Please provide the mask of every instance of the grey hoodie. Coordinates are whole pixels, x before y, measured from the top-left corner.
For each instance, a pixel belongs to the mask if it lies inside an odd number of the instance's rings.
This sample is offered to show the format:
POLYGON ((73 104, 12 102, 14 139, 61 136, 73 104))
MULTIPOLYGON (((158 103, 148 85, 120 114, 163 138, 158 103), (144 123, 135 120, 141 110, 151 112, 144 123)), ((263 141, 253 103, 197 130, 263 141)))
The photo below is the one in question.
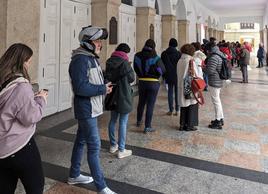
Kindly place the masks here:
POLYGON ((5 158, 15 153, 21 149, 26 145, 33 135, 35 131, 36 127, 36 123, 41 120, 42 116, 43 109, 46 103, 44 97, 34 97, 34 95, 31 84, 24 77, 19 77, 13 81, 8 84, 0 93, 0 158, 5 158))
POLYGON ((208 58, 205 71, 207 73, 208 77, 208 82, 209 86, 215 87, 218 88, 222 88, 223 86, 223 80, 220 79, 219 72, 221 71, 222 65, 222 58, 226 58, 226 56, 220 51, 218 46, 214 46, 211 50, 211 54, 208 58))

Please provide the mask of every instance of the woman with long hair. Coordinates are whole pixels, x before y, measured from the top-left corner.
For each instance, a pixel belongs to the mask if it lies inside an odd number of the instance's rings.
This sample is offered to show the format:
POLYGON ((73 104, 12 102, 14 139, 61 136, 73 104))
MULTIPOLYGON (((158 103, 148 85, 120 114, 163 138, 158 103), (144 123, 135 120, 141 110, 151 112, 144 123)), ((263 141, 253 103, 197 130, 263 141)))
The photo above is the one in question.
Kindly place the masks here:
POLYGON ((139 79, 139 100, 137 110, 137 127, 141 126, 142 119, 145 106, 146 104, 146 113, 144 133, 156 131, 151 125, 153 114, 154 107, 160 86, 159 78, 165 74, 166 70, 164 65, 161 59, 157 54, 155 50, 156 45, 153 39, 148 39, 145 44, 141 52, 136 53, 134 60, 134 69, 139 79))
POLYGON ((47 91, 42 90, 34 94, 28 73, 28 69, 31 63, 33 53, 32 49, 25 45, 20 43, 11 45, 0 59, 0 173, 1 193, 12 194, 15 192, 18 180, 20 179, 24 187, 27 194, 43 194, 44 178, 41 162, 41 157, 33 137, 36 127, 36 123, 41 120, 43 111, 46 104, 47 95, 47 91))

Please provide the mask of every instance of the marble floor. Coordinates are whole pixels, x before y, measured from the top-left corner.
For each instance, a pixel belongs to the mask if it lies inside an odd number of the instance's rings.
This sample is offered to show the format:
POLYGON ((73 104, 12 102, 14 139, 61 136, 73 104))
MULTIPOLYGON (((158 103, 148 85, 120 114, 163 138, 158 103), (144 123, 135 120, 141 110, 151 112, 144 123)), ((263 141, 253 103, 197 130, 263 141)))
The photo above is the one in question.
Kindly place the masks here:
MULTIPOLYGON (((198 130, 193 132, 186 132, 178 131, 179 121, 179 116, 167 116, 167 93, 164 86, 160 89, 154 112, 153 125, 157 132, 146 134, 142 134, 144 125, 139 128, 135 127, 136 117, 136 109, 130 114, 127 138, 127 148, 133 150, 133 156, 118 160, 116 156, 108 153, 109 144, 107 132, 107 125, 110 113, 106 112, 99 120, 99 126, 102 140, 101 161, 108 186, 120 194, 141 193, 166 193, 197 194, 210 193, 259 194, 268 193, 268 102, 268 68, 257 69, 253 66, 249 73, 249 84, 241 84, 241 72, 234 67, 232 82, 223 87, 221 94, 225 118, 225 124, 222 130, 208 129, 208 124, 214 117, 214 111, 208 91, 204 93, 206 102, 199 110, 199 123, 198 130)), ((70 163, 71 153, 77 127, 77 123, 73 118, 72 109, 67 111, 45 118, 38 124, 36 138, 41 154, 46 179, 45 194, 72 194, 76 193, 87 194, 95 193, 96 189, 93 184, 70 186, 65 183, 68 176, 68 170, 70 163)), ((81 169, 86 174, 90 174, 86 159, 85 151, 81 169)), ((23 188, 19 184, 16 194, 24 193, 23 188)), ((138 98, 136 96, 135 103, 136 108, 138 98)))

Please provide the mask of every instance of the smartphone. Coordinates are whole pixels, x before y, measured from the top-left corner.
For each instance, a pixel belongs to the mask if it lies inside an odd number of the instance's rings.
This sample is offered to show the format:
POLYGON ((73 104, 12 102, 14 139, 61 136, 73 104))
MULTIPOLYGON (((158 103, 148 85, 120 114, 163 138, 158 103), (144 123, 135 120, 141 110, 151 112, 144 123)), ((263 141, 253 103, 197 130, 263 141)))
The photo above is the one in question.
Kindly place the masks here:
POLYGON ((118 84, 111 84, 111 86, 116 86, 118 84))
POLYGON ((48 92, 50 90, 46 89, 42 89, 43 91, 48 92))

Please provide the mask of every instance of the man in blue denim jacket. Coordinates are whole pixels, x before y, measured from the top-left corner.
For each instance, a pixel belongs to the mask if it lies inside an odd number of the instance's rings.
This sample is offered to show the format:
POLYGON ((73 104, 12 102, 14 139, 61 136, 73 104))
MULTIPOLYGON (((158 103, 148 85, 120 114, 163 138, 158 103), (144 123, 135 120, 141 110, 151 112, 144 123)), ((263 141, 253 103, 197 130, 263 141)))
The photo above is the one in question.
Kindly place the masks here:
POLYGON ((73 51, 72 58, 69 68, 69 72, 71 80, 74 96, 74 107, 75 117, 78 121, 78 128, 76 138, 73 149, 71 161, 71 166, 68 181, 69 184, 86 184, 92 182, 93 180, 97 189, 100 194, 114 194, 115 192, 111 191, 106 185, 103 173, 101 169, 99 157, 100 147, 100 139, 99 130, 97 124, 97 117, 103 113, 103 105, 104 95, 110 93, 112 90, 111 83, 104 84, 103 74, 98 60, 98 56, 102 47, 102 40, 107 39, 108 35, 107 30, 99 27, 88 26, 88 27, 83 28, 79 35, 80 47, 73 51), (87 147, 87 158, 92 177, 86 176, 80 174, 80 165, 83 152, 83 148, 86 143, 87 147))

